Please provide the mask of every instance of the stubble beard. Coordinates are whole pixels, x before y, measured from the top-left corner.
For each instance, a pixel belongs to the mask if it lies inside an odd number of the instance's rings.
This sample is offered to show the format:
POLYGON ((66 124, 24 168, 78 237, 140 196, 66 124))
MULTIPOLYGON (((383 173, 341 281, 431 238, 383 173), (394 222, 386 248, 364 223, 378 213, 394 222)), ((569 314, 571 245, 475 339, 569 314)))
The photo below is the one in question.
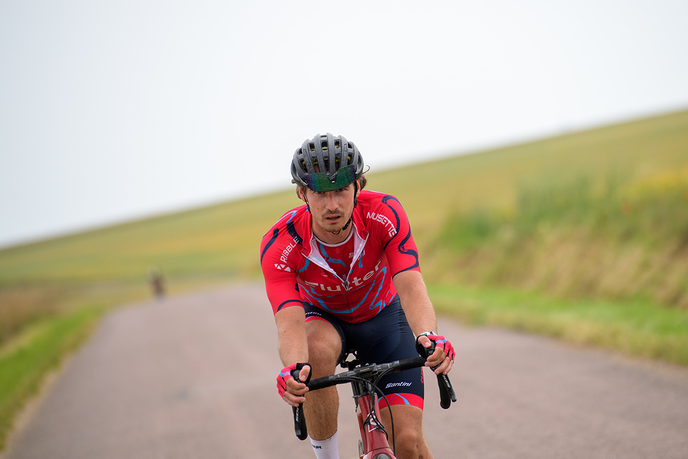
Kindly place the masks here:
POLYGON ((322 217, 323 224, 320 225, 326 231, 334 235, 339 235, 350 218, 350 215, 348 218, 344 213, 338 213, 328 213, 322 217), (333 216, 335 215, 340 217, 336 225, 337 226, 332 226, 327 220, 327 216, 333 216))

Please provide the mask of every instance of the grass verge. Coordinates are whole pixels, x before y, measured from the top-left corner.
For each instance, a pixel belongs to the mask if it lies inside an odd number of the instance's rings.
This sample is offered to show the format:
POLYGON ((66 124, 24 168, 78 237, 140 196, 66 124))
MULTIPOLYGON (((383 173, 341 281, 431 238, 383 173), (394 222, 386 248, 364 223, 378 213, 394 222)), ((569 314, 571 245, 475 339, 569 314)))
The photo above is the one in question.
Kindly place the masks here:
POLYGON ((668 308, 644 301, 622 302, 554 299, 533 293, 506 289, 480 288, 451 285, 429 285, 428 289, 437 311, 460 319, 468 324, 497 326, 554 337, 577 345, 589 345, 620 352, 639 357, 656 359, 681 365, 688 366, 688 311, 668 308))
POLYGON ((17 415, 22 409, 28 400, 38 392, 47 374, 58 367, 65 357, 79 346, 88 337, 106 308, 90 306, 76 309, 56 317, 50 317, 33 324, 0 348, 0 452, 5 448, 8 435, 12 428, 17 415))
MULTIPOLYGON (((66 291, 59 290, 60 295, 50 295, 55 291, 35 289, 39 294, 33 295, 44 303, 51 306, 7 339, 0 342, 0 453, 4 451, 9 433, 26 403, 37 394, 49 373, 59 367, 66 357, 76 351, 90 336, 104 313, 118 306, 140 301, 148 301, 152 296, 145 281, 136 282, 114 282, 88 285, 66 291)), ((167 294, 179 294, 226 284, 231 279, 224 275, 170 277, 171 286, 167 294)))

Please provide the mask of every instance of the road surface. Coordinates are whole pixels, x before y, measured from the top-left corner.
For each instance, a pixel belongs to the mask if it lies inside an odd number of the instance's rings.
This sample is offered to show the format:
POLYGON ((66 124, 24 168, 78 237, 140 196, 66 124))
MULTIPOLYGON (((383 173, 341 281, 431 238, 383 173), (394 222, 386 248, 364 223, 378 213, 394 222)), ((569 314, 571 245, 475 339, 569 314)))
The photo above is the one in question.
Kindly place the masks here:
MULTIPOLYGON (((71 359, 22 427, 12 436, 5 459, 68 459, 313 458, 309 442, 299 442, 293 434, 290 408, 279 399, 275 387, 275 375, 280 368, 272 314, 261 285, 240 285, 126 307, 109 314, 88 344, 71 359)), ((459 399, 448 411, 439 408, 436 384, 426 372, 426 435, 436 458, 688 458, 688 370, 565 345, 552 340, 489 328, 465 328, 446 320, 440 322, 440 330, 451 338, 457 350, 457 362, 451 375, 459 399)), ((357 429, 350 389, 341 385, 340 450, 343 459, 356 457, 357 429)))

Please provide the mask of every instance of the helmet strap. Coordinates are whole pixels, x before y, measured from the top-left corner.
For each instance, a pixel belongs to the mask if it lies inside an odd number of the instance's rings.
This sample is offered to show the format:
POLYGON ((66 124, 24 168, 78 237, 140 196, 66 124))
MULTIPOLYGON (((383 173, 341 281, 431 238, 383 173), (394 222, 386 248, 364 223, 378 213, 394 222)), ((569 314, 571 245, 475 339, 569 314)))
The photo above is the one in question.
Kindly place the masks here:
POLYGON ((354 211, 357 205, 357 194, 358 190, 357 181, 354 181, 354 205, 352 211, 352 215, 343 228, 335 232, 331 232, 333 233, 331 234, 338 235, 343 231, 347 229, 352 222, 353 220, 353 209, 354 211))
MULTIPOLYGON (((353 209, 355 209, 357 205, 357 200, 358 186, 358 182, 356 179, 354 182, 354 205, 353 209)), ((353 211, 352 214, 353 216, 353 211)))
POLYGON ((301 189, 303 201, 306 203, 308 212, 311 213, 309 202, 308 202, 306 193, 305 189, 301 189))
POLYGON ((345 231, 352 222, 352 217, 350 217, 350 218, 347 222, 343 228, 335 232, 334 230, 331 234, 338 235, 342 232, 340 231, 345 231))

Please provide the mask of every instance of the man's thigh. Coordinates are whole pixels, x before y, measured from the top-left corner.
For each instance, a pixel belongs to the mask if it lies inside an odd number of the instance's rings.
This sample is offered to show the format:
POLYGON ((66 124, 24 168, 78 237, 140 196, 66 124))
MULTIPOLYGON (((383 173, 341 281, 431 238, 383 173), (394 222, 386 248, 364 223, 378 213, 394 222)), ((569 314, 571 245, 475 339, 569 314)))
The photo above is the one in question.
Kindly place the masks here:
POLYGON ((407 405, 391 405, 392 417, 390 418, 389 408, 384 408, 379 411, 382 419, 383 424, 389 433, 391 433, 392 425, 392 419, 395 434, 401 435, 407 432, 422 432, 422 424, 423 410, 415 406, 407 405))
POLYGON ((339 359, 342 352, 342 340, 340 334, 331 323, 324 320, 311 320, 306 322, 306 334, 308 343, 309 357, 309 362, 313 369, 313 373, 312 377, 316 378, 333 374, 339 359))

